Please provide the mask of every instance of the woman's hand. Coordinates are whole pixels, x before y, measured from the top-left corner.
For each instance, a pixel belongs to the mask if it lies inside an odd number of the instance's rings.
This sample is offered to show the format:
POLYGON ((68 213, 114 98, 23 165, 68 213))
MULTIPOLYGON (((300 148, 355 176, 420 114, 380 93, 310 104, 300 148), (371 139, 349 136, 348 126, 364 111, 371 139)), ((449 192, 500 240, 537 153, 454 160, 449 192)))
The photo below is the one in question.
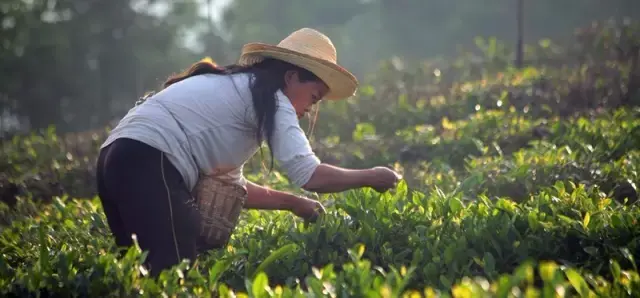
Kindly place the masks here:
POLYGON ((315 222, 319 216, 326 213, 325 207, 318 201, 311 199, 303 197, 298 197, 295 203, 291 209, 291 212, 307 221, 315 222))
POLYGON ((397 184, 402 177, 401 175, 390 169, 386 167, 375 167, 372 169, 373 173, 368 184, 378 192, 382 193, 388 190, 397 186, 397 184))

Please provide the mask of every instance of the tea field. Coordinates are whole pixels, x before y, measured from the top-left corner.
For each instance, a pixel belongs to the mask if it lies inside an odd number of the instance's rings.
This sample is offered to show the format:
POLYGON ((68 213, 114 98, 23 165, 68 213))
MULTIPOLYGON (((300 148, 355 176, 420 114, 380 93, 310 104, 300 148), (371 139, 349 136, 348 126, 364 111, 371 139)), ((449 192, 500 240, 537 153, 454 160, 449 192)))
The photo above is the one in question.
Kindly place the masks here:
MULTIPOLYGON (((202 255, 192 267, 182 264, 152 280, 140 263, 146 254, 133 247, 120 257, 113 245, 101 206, 95 196, 94 166, 97 150, 105 136, 105 131, 58 135, 54 129, 4 141, 0 161, 0 294, 4 297, 125 297, 138 296, 163 297, 211 296, 228 297, 640 297, 640 234, 638 192, 640 181, 640 28, 634 23, 602 23, 577 30, 575 38, 564 45, 546 41, 527 47, 527 67, 515 70, 508 62, 512 54, 499 41, 477 39, 479 53, 462 55, 444 62, 434 62, 410 71, 389 63, 360 92, 359 97, 342 102, 323 103, 313 133, 313 144, 320 157, 327 162, 354 167, 385 165, 394 167, 406 177, 397 189, 381 194, 367 188, 319 197, 329 212, 317 222, 309 225, 287 212, 246 210, 227 248, 202 255)), ((294 191, 283 173, 264 174, 257 160, 247 167, 248 178, 272 187, 294 191)))

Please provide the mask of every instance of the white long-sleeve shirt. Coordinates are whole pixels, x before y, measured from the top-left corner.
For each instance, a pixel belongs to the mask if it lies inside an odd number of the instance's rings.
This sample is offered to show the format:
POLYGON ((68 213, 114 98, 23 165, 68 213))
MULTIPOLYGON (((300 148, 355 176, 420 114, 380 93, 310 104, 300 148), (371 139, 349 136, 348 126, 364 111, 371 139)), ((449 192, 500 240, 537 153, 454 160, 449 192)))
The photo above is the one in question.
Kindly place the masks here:
MULTIPOLYGON (((259 148, 255 138, 257 124, 250 91, 248 74, 239 74, 228 76, 206 74, 189 78, 173 84, 159 92, 142 104, 131 109, 111 132, 102 146, 102 149, 118 138, 129 138, 137 140, 163 151, 182 175, 187 185, 191 190, 195 186, 200 172, 211 175, 217 175, 221 178, 242 185, 247 185, 242 170, 247 160, 256 153, 259 148), (186 133, 183 132, 167 109, 181 124, 186 133), (191 153, 196 158, 194 163, 191 153)), ((292 183, 300 187, 307 183, 320 161, 314 153, 304 132, 301 128, 294 108, 287 97, 279 90, 276 97, 278 106, 275 117, 275 124, 272 142, 274 157, 285 170, 292 183)))

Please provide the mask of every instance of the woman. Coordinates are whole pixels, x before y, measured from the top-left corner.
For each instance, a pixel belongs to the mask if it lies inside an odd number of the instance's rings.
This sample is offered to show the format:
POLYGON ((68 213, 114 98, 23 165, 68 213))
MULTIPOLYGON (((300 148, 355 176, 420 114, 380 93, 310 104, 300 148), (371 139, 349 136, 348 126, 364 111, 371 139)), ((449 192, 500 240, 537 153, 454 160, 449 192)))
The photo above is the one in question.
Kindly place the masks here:
POLYGON ((132 245, 131 235, 136 234, 141 249, 149 251, 146 263, 154 275, 186 258, 194 261, 201 218, 191 193, 200 174, 211 175, 246 188, 248 195, 244 208, 271 210, 288 210, 303 218, 312 220, 325 210, 318 201, 280 191, 271 190, 244 179, 241 168, 265 140, 270 149, 272 167, 274 158, 285 169, 292 183, 306 190, 319 193, 338 192, 361 187, 372 187, 381 193, 396 185, 400 175, 385 167, 358 170, 341 168, 321 163, 312 150, 298 120, 323 98, 332 100, 351 96, 357 88, 357 81, 353 75, 336 64, 336 51, 330 40, 320 32, 305 28, 291 34, 276 46, 259 43, 245 45, 238 64, 222 68, 205 61, 194 64, 186 73, 170 77, 162 90, 131 110, 112 131, 102 147, 98 161, 98 190, 110 228, 119 247, 132 245))

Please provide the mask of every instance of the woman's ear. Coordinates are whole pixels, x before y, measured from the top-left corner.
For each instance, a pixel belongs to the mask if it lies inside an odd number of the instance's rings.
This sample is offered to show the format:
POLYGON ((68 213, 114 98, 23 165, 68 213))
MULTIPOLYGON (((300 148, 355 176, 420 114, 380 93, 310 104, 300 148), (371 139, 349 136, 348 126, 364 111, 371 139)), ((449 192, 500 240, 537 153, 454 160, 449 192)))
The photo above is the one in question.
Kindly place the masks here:
POLYGON ((285 86, 289 86, 292 84, 296 83, 298 79, 297 75, 297 71, 293 70, 289 70, 285 72, 284 79, 285 86))

